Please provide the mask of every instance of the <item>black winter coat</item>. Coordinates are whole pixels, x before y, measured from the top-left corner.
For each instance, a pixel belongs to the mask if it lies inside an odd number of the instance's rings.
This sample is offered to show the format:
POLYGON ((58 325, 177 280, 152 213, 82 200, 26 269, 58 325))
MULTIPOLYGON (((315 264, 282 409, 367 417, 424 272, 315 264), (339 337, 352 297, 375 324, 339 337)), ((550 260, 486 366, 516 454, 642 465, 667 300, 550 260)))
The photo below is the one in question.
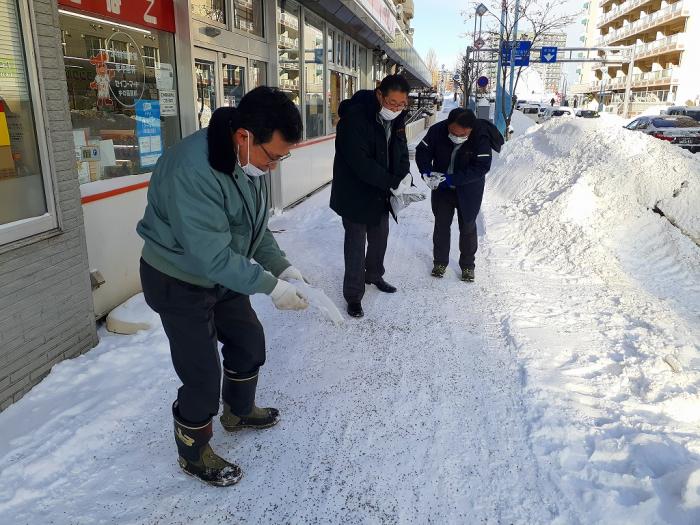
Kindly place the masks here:
MULTIPOLYGON (((486 173, 490 170, 492 158, 490 137, 487 127, 478 121, 470 134, 469 139, 460 147, 455 158, 454 171, 452 175, 452 184, 457 187, 472 183, 484 181, 486 173)), ((450 141, 447 121, 441 121, 430 127, 426 135, 416 148, 416 163, 421 174, 426 174, 434 171, 446 174, 448 170, 454 146, 454 142, 450 141)))
POLYGON ((389 200, 391 188, 396 188, 400 182, 409 172, 410 167, 403 114, 392 121, 391 137, 388 146, 384 127, 378 120, 379 103, 373 90, 363 90, 358 92, 349 100, 343 101, 339 108, 340 120, 337 125, 330 207, 339 215, 352 222, 370 225, 378 224, 381 217, 390 209, 389 200))

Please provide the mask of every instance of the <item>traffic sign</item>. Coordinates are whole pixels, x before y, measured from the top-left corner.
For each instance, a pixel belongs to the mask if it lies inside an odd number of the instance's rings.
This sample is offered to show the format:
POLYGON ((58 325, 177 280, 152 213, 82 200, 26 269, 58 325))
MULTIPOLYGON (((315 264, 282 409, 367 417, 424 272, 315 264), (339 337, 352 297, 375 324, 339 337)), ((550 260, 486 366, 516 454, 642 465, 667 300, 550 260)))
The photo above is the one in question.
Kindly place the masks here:
POLYGON ((484 76, 482 76, 477 80, 477 84, 480 88, 484 88, 489 85, 489 81, 488 77, 484 76))
POLYGON ((540 53, 540 59, 542 63, 554 63, 557 61, 557 57, 558 47, 542 47, 540 53))
POLYGON ((462 77, 458 74, 456 74, 453 76, 453 80, 455 81, 459 81, 461 78, 462 77))
POLYGON ((485 44, 485 42, 483 38, 480 37, 476 39, 474 43, 474 47, 478 50, 480 50, 485 44))
POLYGON ((512 42, 504 42, 502 49, 502 65, 510 66, 511 48, 512 48, 515 66, 529 66, 530 52, 532 41, 516 41, 514 48, 512 42))

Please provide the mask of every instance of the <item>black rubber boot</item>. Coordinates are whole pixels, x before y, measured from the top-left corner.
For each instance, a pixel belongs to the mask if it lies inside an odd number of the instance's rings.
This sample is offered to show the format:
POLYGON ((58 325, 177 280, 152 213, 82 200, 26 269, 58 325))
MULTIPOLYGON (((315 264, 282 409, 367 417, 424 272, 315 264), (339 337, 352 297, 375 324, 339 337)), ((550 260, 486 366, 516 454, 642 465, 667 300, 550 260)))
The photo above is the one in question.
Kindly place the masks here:
POLYGON ((185 473, 195 477, 208 484, 215 486, 228 486, 236 484, 243 476, 240 467, 225 460, 216 454, 211 448, 209 444, 213 432, 211 419, 206 423, 195 425, 180 419, 176 401, 173 405, 174 431, 179 456, 178 463, 185 473))
POLYGON ((260 408, 255 405, 255 395, 257 386, 258 374, 246 377, 225 369, 222 388, 222 395, 224 403, 224 410, 220 420, 224 429, 231 432, 247 428, 264 429, 276 425, 279 421, 279 411, 274 408, 260 408))

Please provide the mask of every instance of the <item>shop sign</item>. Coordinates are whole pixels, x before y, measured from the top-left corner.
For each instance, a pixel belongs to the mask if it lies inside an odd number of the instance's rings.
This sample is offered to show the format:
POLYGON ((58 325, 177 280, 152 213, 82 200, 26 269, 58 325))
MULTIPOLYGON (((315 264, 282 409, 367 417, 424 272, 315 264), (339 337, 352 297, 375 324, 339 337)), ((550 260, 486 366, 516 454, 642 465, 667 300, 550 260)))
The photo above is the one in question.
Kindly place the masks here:
POLYGON ((173 116, 177 116, 177 107, 176 90, 159 90, 160 111, 161 117, 173 116))
POLYGON ((392 11, 388 6, 385 0, 356 0, 356 2, 364 8, 372 17, 390 36, 392 40, 393 40, 397 27, 396 17, 392 11))
POLYGON ((173 0, 58 0, 59 5, 71 8, 124 23, 130 23, 140 26, 163 30, 173 33, 175 32, 175 25, 173 0))
POLYGON ((140 163, 142 168, 154 166, 162 153, 161 126, 161 119, 160 104, 158 100, 149 100, 141 99, 136 104, 136 129, 139 151, 140 163))

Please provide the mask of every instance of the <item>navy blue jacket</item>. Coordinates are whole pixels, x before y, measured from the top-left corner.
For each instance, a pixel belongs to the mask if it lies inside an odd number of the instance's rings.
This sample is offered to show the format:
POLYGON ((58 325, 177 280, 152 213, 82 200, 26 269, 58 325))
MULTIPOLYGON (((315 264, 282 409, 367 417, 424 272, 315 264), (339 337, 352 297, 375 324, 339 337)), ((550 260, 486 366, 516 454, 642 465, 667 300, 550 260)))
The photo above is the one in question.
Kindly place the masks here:
MULTIPOLYGON (((492 160, 491 141, 486 125, 477 120, 468 140, 460 147, 455 158, 454 168, 452 176, 452 184, 457 187, 472 183, 483 182, 486 174, 490 169, 492 160)), ((426 135, 416 148, 416 162, 421 174, 428 174, 433 171, 447 174, 453 150, 455 145, 449 138, 448 124, 446 120, 437 123, 430 127, 426 135)))

